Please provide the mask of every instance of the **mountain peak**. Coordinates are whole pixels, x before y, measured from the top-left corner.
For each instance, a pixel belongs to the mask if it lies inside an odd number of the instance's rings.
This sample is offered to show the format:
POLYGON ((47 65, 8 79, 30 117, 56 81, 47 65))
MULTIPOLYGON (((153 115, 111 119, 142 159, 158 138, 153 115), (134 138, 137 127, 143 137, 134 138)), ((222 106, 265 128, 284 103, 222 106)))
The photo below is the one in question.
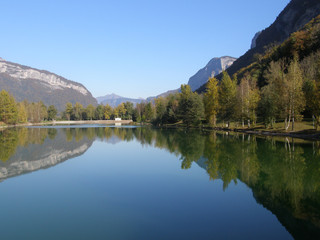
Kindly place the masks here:
POLYGON ((205 67, 201 69, 194 75, 189 79, 188 83, 193 91, 197 90, 197 89, 208 81, 209 77, 215 76, 219 74, 226 69, 231 66, 236 59, 236 58, 228 56, 224 56, 220 57, 215 57, 210 60, 205 67))
POLYGON ((114 93, 113 93, 102 96, 96 98, 99 104, 108 104, 112 107, 116 107, 120 104, 122 103, 129 102, 133 103, 134 105, 138 103, 140 103, 145 100, 142 98, 135 99, 131 98, 123 97, 118 95, 114 93))

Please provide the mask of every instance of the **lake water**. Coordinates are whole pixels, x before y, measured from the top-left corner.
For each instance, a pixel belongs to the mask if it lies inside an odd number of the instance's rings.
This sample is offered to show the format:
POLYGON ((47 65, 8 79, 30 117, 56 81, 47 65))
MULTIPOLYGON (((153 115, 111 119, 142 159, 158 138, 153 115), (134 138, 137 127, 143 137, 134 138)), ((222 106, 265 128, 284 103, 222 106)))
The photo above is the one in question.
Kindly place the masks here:
POLYGON ((9 129, 0 132, 0 239, 7 239, 320 239, 320 143, 282 138, 261 138, 247 135, 210 132, 178 130, 158 130, 141 127, 78 126, 74 127, 40 127, 9 129))

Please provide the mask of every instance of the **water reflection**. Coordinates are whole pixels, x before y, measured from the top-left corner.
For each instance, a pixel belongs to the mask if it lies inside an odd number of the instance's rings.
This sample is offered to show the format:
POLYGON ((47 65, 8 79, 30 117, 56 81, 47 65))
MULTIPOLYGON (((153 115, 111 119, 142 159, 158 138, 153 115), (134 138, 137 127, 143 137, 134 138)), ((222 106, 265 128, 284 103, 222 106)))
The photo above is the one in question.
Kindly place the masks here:
POLYGON ((113 127, 79 128, 27 128, 11 129, 0 132, 0 179, 4 179, 31 171, 49 167, 84 153, 91 145, 96 140, 114 144, 123 141, 137 141, 141 144, 166 150, 180 158, 182 169, 187 169, 196 164, 206 170, 210 180, 222 179, 224 191, 231 182, 241 181, 251 188, 256 201, 260 203, 274 213, 280 221, 295 238, 311 239, 320 236, 320 158, 319 146, 317 142, 306 142, 301 140, 268 138, 264 139, 253 136, 240 134, 228 135, 222 133, 178 130, 156 130, 149 128, 119 128, 113 127))
POLYGON ((47 168, 82 154, 90 147, 93 141, 87 138, 88 137, 83 138, 83 134, 77 134, 77 131, 72 134, 70 138, 67 133, 67 130, 50 128, 17 128, 15 129, 8 129, 0 132, 0 181, 5 179, 41 169, 47 168))

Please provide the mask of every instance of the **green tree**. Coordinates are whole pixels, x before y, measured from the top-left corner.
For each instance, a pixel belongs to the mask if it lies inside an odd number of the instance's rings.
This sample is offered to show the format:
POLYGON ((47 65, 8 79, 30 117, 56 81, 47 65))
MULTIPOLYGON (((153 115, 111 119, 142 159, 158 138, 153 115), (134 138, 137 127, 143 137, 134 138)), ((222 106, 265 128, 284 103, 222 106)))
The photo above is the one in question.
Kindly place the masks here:
POLYGON ((154 110, 153 106, 151 102, 149 102, 149 103, 145 105, 144 114, 143 114, 145 118, 145 120, 150 121, 154 118, 154 110))
POLYGON ((23 103, 18 103, 17 106, 18 111, 17 122, 19 123, 23 123, 27 122, 27 114, 25 106, 23 103))
POLYGON ((128 102, 128 101, 124 103, 125 113, 126 111, 125 116, 124 118, 127 119, 131 120, 132 119, 133 111, 134 107, 132 102, 128 102))
POLYGON ((139 113, 137 108, 136 108, 133 110, 132 119, 134 122, 140 122, 141 121, 141 117, 139 113))
POLYGON ((211 78, 210 77, 206 86, 207 86, 206 94, 205 92, 204 97, 205 115, 207 120, 210 125, 215 126, 216 124, 216 117, 218 113, 219 107, 219 98, 218 100, 219 95, 218 86, 218 82, 216 78, 212 77, 211 78))
POLYGON ((95 108, 92 104, 89 104, 86 108, 86 112, 87 118, 88 120, 92 120, 94 118, 95 108))
POLYGON ((155 104, 156 120, 155 120, 158 124, 162 124, 164 120, 164 116, 166 112, 166 105, 167 107, 166 99, 162 97, 160 97, 155 99, 155 104))
POLYGON ((124 118, 126 114, 126 109, 124 103, 122 103, 118 105, 115 109, 115 114, 117 117, 124 118))
POLYGON ((167 97, 168 101, 167 105, 166 110, 163 121, 165 123, 175 123, 178 121, 179 109, 179 102, 180 94, 176 93, 177 94, 171 94, 167 97))
POLYGON ((3 90, 0 93, 0 121, 2 121, 7 124, 14 124, 17 122, 18 118, 18 111, 16 103, 14 97, 10 95, 7 91, 3 90))
POLYGON ((49 122, 50 120, 54 120, 55 119, 57 114, 57 110, 54 105, 50 105, 48 108, 48 114, 47 112, 49 122))
POLYGON ((48 113, 46 105, 41 101, 38 103, 38 107, 40 108, 40 121, 44 121, 44 120, 48 119, 48 113))
POLYGON ((304 59, 301 63, 301 68, 303 72, 304 81, 303 88, 306 100, 306 110, 307 114, 311 114, 316 121, 316 122, 315 126, 317 130, 320 123, 320 51, 317 51, 317 52, 304 59))
POLYGON ((100 105, 98 105, 95 111, 95 119, 99 120, 103 120, 104 119, 104 115, 105 111, 104 107, 101 103, 100 105))
POLYGON ((111 118, 113 111, 112 107, 108 104, 106 104, 104 108, 104 119, 108 120, 111 119, 111 118))
POLYGON ((72 103, 68 102, 67 104, 66 102, 65 108, 64 115, 67 120, 70 120, 73 112, 73 107, 72 103))
POLYGON ((283 119, 286 117, 285 106, 286 99, 288 94, 286 88, 287 88, 287 84, 285 76, 285 63, 282 59, 277 62, 272 61, 269 66, 264 76, 268 84, 262 88, 261 93, 261 98, 260 105, 259 109, 262 116, 266 125, 271 124, 272 128, 277 118, 283 119))
MULTIPOLYGON (((288 122, 289 123, 290 123, 290 119, 292 119, 292 130, 294 130, 294 125, 295 119, 299 119, 301 114, 305 107, 305 97, 302 89, 303 85, 303 81, 302 74, 297 57, 295 57, 293 61, 290 64, 288 68, 288 72, 286 76, 287 80, 287 87, 288 95, 287 102, 288 122)), ((288 129, 289 125, 290 124, 288 124, 286 129, 288 129)))
POLYGON ((204 107, 202 97, 196 93, 193 93, 189 85, 181 85, 181 91, 179 101, 179 113, 180 117, 184 123, 188 126, 193 125, 198 125, 202 122, 201 121, 204 116, 204 107))
POLYGON ((240 83, 238 88, 238 92, 237 97, 238 95, 237 111, 242 121, 242 126, 244 126, 244 120, 247 119, 248 121, 248 127, 250 127, 250 121, 252 121, 255 125, 256 119, 256 112, 260 98, 259 90, 258 89, 256 85, 256 81, 251 77, 249 73, 245 74, 240 83))
POLYGON ((77 101, 73 108, 73 115, 72 115, 74 120, 82 120, 82 113, 84 109, 83 108, 82 104, 81 104, 78 102, 77 101))
POLYGON ((228 128, 230 125, 230 121, 234 119, 235 118, 236 100, 237 89, 236 88, 236 82, 231 80, 231 79, 227 72, 224 71, 223 74, 219 88, 219 101, 220 109, 219 114, 222 120, 227 121, 228 123, 228 128))

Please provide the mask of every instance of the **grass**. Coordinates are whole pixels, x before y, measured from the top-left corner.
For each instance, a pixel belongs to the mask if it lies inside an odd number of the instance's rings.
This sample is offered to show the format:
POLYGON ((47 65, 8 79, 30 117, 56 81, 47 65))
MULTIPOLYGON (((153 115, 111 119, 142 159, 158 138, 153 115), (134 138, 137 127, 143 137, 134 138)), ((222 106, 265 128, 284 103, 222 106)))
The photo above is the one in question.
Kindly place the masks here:
MULTIPOLYGON (((278 133, 286 132, 302 132, 300 131, 314 132, 316 131, 313 126, 313 122, 311 121, 303 121, 299 122, 295 122, 294 125, 294 130, 292 131, 292 123, 290 123, 290 126, 287 131, 285 130, 284 126, 284 122, 276 122, 273 127, 268 127, 267 129, 263 123, 258 123, 255 125, 251 125, 249 129, 247 125, 245 125, 243 129, 242 125, 238 122, 231 122, 229 128, 233 129, 250 130, 262 131, 275 132, 280 132, 278 133)), ((226 124, 221 122, 217 124, 217 127, 224 128, 226 127, 226 124)))

